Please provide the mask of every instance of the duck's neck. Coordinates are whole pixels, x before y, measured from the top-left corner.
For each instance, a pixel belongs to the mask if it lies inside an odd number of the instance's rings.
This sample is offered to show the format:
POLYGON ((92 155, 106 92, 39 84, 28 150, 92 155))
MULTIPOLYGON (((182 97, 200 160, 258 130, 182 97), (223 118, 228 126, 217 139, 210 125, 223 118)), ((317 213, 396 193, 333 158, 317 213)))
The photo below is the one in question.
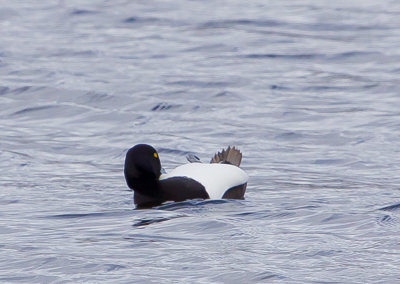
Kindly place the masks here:
POLYGON ((131 186, 130 186, 134 191, 146 196, 150 197, 155 198, 160 194, 160 188, 159 181, 157 178, 151 177, 143 177, 139 178, 135 178, 131 179, 131 186))

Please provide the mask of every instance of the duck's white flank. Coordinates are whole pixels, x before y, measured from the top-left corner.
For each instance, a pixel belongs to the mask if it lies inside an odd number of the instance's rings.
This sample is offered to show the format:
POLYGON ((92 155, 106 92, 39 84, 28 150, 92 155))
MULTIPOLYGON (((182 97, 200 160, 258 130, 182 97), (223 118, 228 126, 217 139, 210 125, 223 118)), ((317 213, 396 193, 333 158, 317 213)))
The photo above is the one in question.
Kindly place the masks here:
POLYGON ((203 185, 208 193, 211 199, 221 199, 225 192, 230 188, 247 183, 248 175, 238 167, 227 164, 219 164, 215 163, 211 164, 195 163, 190 163, 178 167, 166 174, 161 175, 160 180, 161 180, 173 177, 186 177, 194 179, 203 185))

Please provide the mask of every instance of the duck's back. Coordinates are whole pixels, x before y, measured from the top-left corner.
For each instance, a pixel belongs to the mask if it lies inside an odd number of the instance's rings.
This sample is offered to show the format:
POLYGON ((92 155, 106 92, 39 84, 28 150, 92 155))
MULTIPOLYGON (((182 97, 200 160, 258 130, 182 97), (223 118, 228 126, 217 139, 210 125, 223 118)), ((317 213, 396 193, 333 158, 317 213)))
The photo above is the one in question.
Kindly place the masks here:
POLYGON ((233 198, 243 198, 244 192, 247 184, 248 176, 245 172, 238 167, 233 165, 227 164, 211 163, 213 164, 191 163, 180 166, 170 172, 170 173, 162 175, 160 178, 161 181, 173 178, 182 177, 186 177, 194 180, 203 185, 207 192, 210 199, 233 198), (241 193, 230 194, 227 192, 233 190, 241 193))

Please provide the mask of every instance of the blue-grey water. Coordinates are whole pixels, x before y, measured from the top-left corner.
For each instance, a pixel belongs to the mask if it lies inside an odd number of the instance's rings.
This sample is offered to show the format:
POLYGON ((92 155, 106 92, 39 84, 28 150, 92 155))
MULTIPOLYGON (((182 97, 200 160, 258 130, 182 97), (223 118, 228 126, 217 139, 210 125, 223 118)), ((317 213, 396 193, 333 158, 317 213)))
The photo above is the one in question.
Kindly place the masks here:
POLYGON ((0 16, 0 283, 367 283, 400 283, 400 2, 392 0, 320 1, 316 0, 266 1, 222 1, 218 0, 136 1, 1 1, 0 16), (163 166, 167 171, 185 162, 185 154, 194 153, 207 162, 216 151, 228 145, 236 145, 243 153, 242 167, 250 176, 245 201, 190 201, 166 204, 150 210, 136 210, 123 176, 123 164, 126 150, 137 143, 148 143, 158 149, 163 166))

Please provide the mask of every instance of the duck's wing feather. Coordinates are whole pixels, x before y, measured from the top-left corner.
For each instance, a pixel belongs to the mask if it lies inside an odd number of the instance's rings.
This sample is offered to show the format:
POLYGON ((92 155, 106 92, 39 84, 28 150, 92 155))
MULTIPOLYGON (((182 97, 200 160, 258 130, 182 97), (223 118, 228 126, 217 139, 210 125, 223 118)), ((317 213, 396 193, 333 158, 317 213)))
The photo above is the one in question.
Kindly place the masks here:
POLYGON ((230 146, 226 149, 224 149, 220 152, 216 153, 212 159, 211 159, 210 163, 226 163, 231 164, 239 167, 242 159, 242 155, 240 151, 233 146, 233 147, 230 146))

